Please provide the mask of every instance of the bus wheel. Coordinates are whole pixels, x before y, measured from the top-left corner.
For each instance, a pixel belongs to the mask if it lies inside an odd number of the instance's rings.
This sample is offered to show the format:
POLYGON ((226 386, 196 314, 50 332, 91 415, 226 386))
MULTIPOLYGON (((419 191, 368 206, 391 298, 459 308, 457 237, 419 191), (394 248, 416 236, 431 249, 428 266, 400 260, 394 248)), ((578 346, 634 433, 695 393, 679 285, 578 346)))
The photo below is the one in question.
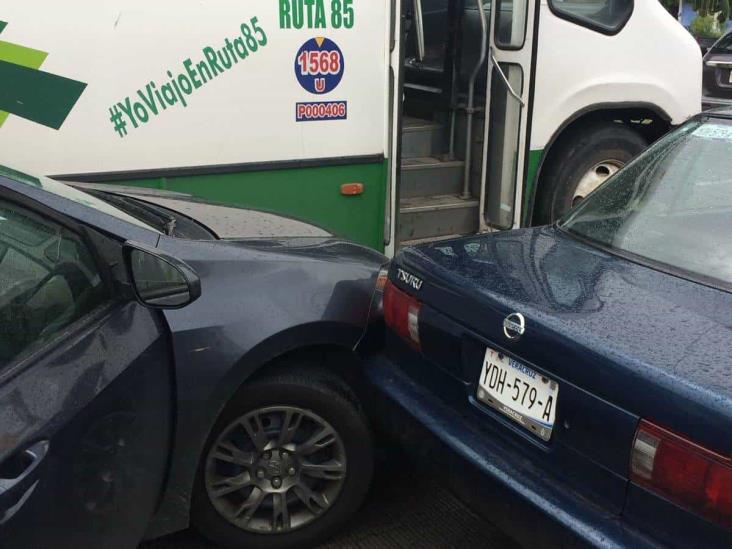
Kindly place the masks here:
POLYGON ((601 123, 590 127, 572 131, 561 137, 553 149, 542 174, 538 190, 534 219, 537 224, 549 224, 554 222, 570 209, 578 204, 587 196, 647 147, 647 143, 641 135, 626 126, 615 123, 601 123))

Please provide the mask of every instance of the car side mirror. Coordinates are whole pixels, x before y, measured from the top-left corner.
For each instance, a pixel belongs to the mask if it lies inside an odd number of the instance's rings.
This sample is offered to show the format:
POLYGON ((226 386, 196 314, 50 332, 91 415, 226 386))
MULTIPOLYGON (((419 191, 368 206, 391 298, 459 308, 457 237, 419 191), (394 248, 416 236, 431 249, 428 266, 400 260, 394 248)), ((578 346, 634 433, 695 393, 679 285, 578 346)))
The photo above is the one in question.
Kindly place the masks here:
POLYGON ((136 243, 128 242, 124 244, 123 251, 129 279, 132 285, 137 300, 144 306, 159 309, 180 309, 192 303, 201 296, 201 286, 199 277, 190 267, 183 262, 158 250, 136 243))

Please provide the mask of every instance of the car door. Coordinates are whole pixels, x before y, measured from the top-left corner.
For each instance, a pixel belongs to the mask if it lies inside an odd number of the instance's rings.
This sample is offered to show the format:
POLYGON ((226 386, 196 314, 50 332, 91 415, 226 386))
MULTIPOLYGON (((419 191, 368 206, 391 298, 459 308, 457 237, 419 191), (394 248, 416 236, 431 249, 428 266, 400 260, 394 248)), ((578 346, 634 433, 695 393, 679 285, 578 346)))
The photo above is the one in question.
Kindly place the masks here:
POLYGON ((143 535, 161 494, 170 448, 172 401, 172 361, 165 324, 159 313, 118 297, 106 261, 101 261, 99 251, 103 248, 105 259, 121 253, 121 244, 0 187, 0 544, 4 549, 35 548, 135 547, 143 535))

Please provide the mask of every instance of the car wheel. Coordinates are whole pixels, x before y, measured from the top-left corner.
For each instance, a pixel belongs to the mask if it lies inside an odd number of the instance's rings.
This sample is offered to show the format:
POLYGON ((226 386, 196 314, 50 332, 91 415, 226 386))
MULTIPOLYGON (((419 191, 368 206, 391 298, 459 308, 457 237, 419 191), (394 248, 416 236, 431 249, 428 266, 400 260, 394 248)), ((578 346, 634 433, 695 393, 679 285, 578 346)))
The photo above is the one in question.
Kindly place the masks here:
POLYGON ((200 463, 192 505, 192 520, 199 531, 213 541, 228 547, 280 549, 311 546, 331 536, 358 510, 368 490, 373 470, 372 438, 366 419, 352 393, 338 378, 324 372, 316 375, 286 374, 259 380, 243 388, 219 418, 211 434, 200 463))
POLYGON ((605 123, 569 133, 558 142, 542 174, 537 196, 537 202, 534 220, 537 224, 550 224, 558 219, 602 184, 647 147, 647 143, 641 135, 626 126, 614 123, 605 123))

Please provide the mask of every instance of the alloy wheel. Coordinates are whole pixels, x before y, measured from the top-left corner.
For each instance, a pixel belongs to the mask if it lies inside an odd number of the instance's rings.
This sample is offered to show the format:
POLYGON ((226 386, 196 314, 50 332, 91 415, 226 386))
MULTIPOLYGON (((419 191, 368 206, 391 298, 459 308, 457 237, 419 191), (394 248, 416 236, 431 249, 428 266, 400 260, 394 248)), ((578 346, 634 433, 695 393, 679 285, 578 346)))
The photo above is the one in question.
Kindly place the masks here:
POLYGON ((346 477, 346 455, 342 438, 327 421, 311 411, 291 406, 274 406, 255 410, 231 422, 219 435, 207 454, 205 468, 205 487, 211 502, 220 515, 233 525, 246 531, 261 534, 285 533, 306 526, 321 516, 335 503, 346 477))

